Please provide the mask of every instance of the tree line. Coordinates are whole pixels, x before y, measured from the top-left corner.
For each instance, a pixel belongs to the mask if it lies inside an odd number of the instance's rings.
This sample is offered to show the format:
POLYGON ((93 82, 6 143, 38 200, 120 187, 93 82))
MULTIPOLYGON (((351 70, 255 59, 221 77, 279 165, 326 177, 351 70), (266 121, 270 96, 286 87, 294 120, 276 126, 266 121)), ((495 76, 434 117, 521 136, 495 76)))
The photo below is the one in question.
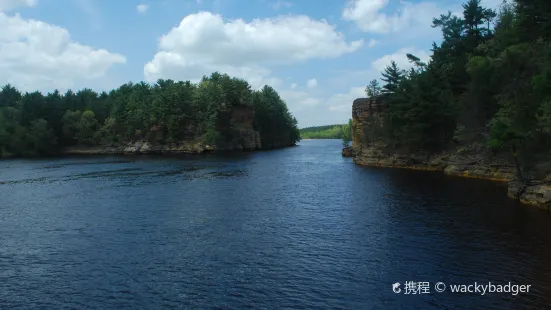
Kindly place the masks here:
POLYGON ((207 144, 219 145, 236 139, 241 124, 233 122, 230 116, 234 106, 250 106, 254 111, 253 127, 260 133, 262 143, 266 148, 293 144, 300 139, 297 121, 288 110, 286 104, 272 87, 266 85, 260 90, 252 90, 246 81, 215 72, 196 84, 187 81, 159 80, 153 85, 143 82, 125 84, 108 92, 98 93, 88 88, 75 92, 69 90, 63 94, 56 90, 45 95, 37 91, 23 93, 11 85, 3 86, 0 92, 0 157, 54 154, 65 147, 78 146, 115 145, 141 139, 156 143, 174 143, 191 139, 199 139, 207 144))
POLYGON ((301 138, 306 139, 342 139, 344 134, 346 124, 336 124, 332 125, 317 126, 307 127, 300 129, 301 138))
POLYGON ((300 129, 301 138, 308 139, 341 139, 343 147, 349 147, 352 140, 352 122, 351 118, 347 124, 337 124, 333 125, 317 126, 307 127, 300 129))
POLYGON ((520 147, 526 155, 547 153, 551 143, 551 0, 526 0, 504 1, 498 11, 483 7, 480 0, 468 0, 463 6, 463 15, 459 16, 448 13, 433 19, 433 27, 441 29, 443 37, 441 44, 433 43, 431 58, 426 62, 411 54, 406 55, 413 66, 410 70, 401 70, 394 61, 382 72, 382 86, 375 80, 370 82, 365 91, 371 96, 384 92, 391 94, 388 110, 384 117, 384 140, 393 147, 400 147, 412 150, 439 150, 459 144, 483 141, 487 148, 493 152, 505 150, 512 151, 515 156, 520 147))

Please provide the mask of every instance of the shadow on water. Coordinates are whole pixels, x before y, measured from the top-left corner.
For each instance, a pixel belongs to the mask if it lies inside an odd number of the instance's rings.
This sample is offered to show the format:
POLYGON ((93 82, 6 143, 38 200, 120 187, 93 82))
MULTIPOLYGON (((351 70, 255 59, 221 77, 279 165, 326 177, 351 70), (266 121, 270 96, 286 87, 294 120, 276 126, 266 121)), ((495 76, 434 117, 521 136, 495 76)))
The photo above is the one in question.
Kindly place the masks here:
MULTIPOLYGON (((407 242, 411 246, 400 249, 391 247, 392 257, 400 256, 415 257, 416 272, 406 265, 394 265, 394 270, 388 274, 398 279, 405 276, 417 276, 434 282, 439 281, 470 284, 475 282, 490 281, 502 283, 532 284, 531 296, 535 298, 546 299, 545 295, 551 288, 551 267, 548 263, 551 259, 551 215, 546 211, 522 205, 516 201, 507 197, 507 184, 475 179, 467 179, 430 172, 379 168, 363 168, 365 173, 375 174, 380 185, 385 194, 378 202, 386 206, 388 217, 394 225, 389 227, 386 235, 393 239, 402 238, 407 234, 407 242), (435 275, 431 270, 441 270, 435 275)), ((505 299, 510 306, 519 301, 511 296, 492 295, 487 297, 498 304, 505 299)), ((540 301, 535 304, 544 306, 545 302, 540 301)))

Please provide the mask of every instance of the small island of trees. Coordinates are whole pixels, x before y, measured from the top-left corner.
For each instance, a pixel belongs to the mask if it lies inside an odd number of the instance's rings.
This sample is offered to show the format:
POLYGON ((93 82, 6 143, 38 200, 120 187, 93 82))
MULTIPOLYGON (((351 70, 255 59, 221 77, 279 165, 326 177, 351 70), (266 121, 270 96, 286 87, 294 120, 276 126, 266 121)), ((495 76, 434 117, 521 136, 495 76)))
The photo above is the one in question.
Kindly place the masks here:
POLYGON ((232 78, 225 74, 214 73, 196 84, 186 81, 159 80, 153 85, 143 82, 125 84, 111 91, 98 93, 90 89, 85 89, 75 92, 69 90, 62 94, 56 90, 46 94, 37 91, 23 93, 11 85, 3 86, 0 92, 0 157, 44 155, 57 153, 65 147, 74 146, 91 146, 114 145, 131 141, 137 137, 156 143, 169 143, 199 137, 206 143, 215 144, 231 139, 238 124, 224 124, 224 117, 235 106, 248 106, 254 110, 253 128, 260 133, 262 144, 268 147, 294 144, 300 137, 296 119, 289 112, 286 104, 272 87, 266 86, 259 90, 252 90, 249 84, 242 79, 232 78))

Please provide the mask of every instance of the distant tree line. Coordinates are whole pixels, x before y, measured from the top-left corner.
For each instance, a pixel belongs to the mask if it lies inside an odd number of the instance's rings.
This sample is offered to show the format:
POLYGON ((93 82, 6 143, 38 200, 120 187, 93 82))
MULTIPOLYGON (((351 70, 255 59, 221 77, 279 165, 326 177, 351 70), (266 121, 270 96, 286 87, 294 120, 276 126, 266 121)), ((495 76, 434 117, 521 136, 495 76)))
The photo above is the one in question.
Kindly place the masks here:
POLYGON ((350 133, 349 124, 333 124, 335 125, 313 126, 300 129, 301 138, 306 139, 343 139, 346 135, 350 136, 349 131, 350 133))
POLYGON ((408 70, 401 70, 393 61, 383 72, 383 85, 379 86, 377 81, 371 82, 366 89, 369 95, 375 95, 381 92, 391 93, 390 104, 384 120, 386 132, 384 139, 393 146, 407 147, 411 150, 439 150, 458 143, 469 143, 475 141, 484 141, 487 147, 493 151, 508 150, 516 155, 519 146, 526 150, 525 154, 544 153, 551 149, 551 0, 516 0, 512 2, 504 1, 498 12, 481 6, 481 0, 469 0, 463 6, 463 16, 458 16, 448 13, 433 19, 433 27, 442 29, 443 40, 440 44, 432 43, 432 57, 425 63, 412 54, 406 55, 414 67, 408 70))
POLYGON ((192 138, 200 138, 206 143, 215 145, 234 139, 240 124, 231 124, 228 115, 235 106, 249 105, 255 112, 253 127, 260 132, 262 144, 268 147, 291 144, 301 139, 296 120, 288 110, 286 104, 272 87, 266 86, 260 90, 252 90, 246 81, 218 73, 214 73, 209 77, 204 77, 197 85, 188 81, 159 80, 153 85, 142 82, 136 84, 128 83, 108 92, 97 93, 89 88, 74 92, 69 90, 63 94, 56 90, 45 95, 37 91, 23 93, 10 85, 3 86, 0 92, 0 157, 53 154, 64 147, 77 146, 114 145, 138 139, 143 139, 157 143, 177 142, 192 138))

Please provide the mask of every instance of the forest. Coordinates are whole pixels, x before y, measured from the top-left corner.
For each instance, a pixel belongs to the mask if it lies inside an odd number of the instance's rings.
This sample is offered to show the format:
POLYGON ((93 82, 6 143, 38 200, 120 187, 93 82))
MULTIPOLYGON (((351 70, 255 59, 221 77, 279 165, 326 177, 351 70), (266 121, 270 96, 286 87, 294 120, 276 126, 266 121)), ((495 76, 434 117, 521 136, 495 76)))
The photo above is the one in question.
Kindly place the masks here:
POLYGON ((371 81, 365 90, 370 97, 384 92, 391 94, 388 110, 384 117, 383 133, 379 139, 395 150, 399 148, 415 152, 422 150, 435 151, 480 142, 489 152, 511 154, 514 158, 521 157, 525 165, 548 157, 551 143, 551 0, 526 0, 504 1, 497 11, 483 7, 480 0, 470 0, 463 4, 463 15, 459 16, 448 13, 432 19, 433 27, 441 29, 443 39, 440 44, 432 43, 432 57, 426 62, 411 54, 406 55, 414 67, 407 70, 400 69, 395 62, 390 63, 382 73, 382 85, 376 80, 371 81))
POLYGON ((239 124, 228 123, 228 115, 235 106, 250 106, 254 111, 253 128, 258 131, 263 145, 268 146, 289 145, 301 139, 296 120, 291 114, 285 103, 273 88, 266 86, 260 90, 252 90, 246 81, 215 72, 211 76, 205 77, 197 84, 187 81, 159 80, 153 85, 143 82, 125 84, 108 92, 98 93, 90 89, 84 89, 76 92, 69 90, 62 94, 56 90, 45 95, 37 91, 23 93, 11 85, 5 85, 0 92, 0 157, 45 155, 59 153, 64 147, 114 145, 142 139, 156 143, 171 143, 193 138, 199 138, 206 143, 216 145, 232 139, 236 128, 239 124))
POLYGON ((317 126, 307 127, 300 129, 300 134, 302 139, 342 139, 346 137, 346 136, 350 136, 350 124, 335 124, 333 125, 317 126))

